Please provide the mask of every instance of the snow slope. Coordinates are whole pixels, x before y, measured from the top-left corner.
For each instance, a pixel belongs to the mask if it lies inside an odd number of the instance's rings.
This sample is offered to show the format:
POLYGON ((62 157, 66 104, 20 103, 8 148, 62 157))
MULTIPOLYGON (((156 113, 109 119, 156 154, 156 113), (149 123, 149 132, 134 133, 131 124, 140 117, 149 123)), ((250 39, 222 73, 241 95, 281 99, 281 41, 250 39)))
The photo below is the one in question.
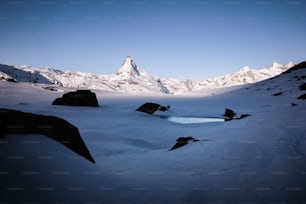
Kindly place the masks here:
POLYGON ((0 81, 0 107, 62 117, 78 127, 81 134, 96 162, 96 166, 78 156, 63 146, 39 135, 13 135, 0 139, 0 203, 7 203, 216 203, 306 203, 306 125, 306 101, 296 98, 305 92, 298 87, 306 82, 306 67, 258 83, 222 89, 198 91, 187 95, 127 95, 96 90, 100 105, 100 108, 81 107, 52 106, 51 101, 63 93, 48 91, 37 86, 26 83, 13 83, 0 81), (159 117, 135 111, 137 107, 148 101, 156 102, 165 105, 171 104, 169 115, 221 117, 225 108, 231 108, 238 113, 247 113, 253 115, 245 119, 226 122, 193 124, 180 124, 171 122, 159 117), (183 136, 190 136, 204 141, 194 142, 173 151, 168 151, 177 138, 183 136), (278 96, 272 95, 281 92, 278 96))
POLYGON ((26 82, 41 83, 54 84, 67 87, 95 89, 97 90, 112 91, 130 93, 156 93, 175 94, 182 93, 204 89, 210 89, 221 88, 244 84, 252 83, 263 80, 278 75, 294 65, 295 64, 291 62, 286 65, 279 64, 275 62, 269 67, 259 70, 252 69, 248 67, 243 68, 237 72, 220 77, 211 78, 206 80, 194 80, 190 79, 186 80, 168 79, 163 79, 158 77, 152 76, 143 69, 137 66, 132 57, 127 56, 123 63, 116 74, 106 75, 100 75, 75 71, 67 71, 65 72, 48 67, 39 69, 29 67, 25 65, 19 67, 15 67, 6 65, 0 65, 0 71, 5 73, 18 81, 26 82))

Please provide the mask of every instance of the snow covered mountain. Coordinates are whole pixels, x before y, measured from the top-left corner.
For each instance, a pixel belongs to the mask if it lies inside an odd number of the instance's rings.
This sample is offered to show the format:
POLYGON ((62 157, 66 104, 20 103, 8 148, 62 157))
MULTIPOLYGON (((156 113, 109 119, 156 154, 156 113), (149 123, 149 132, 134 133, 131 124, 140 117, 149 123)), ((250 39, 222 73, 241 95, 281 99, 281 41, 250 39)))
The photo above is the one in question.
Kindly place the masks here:
POLYGON ((169 91, 161 82, 161 81, 153 77, 144 70, 137 66, 136 64, 130 56, 127 56, 119 70, 116 75, 111 75, 108 77, 108 81, 121 91, 127 92, 148 93, 154 92, 155 93, 160 93, 158 92, 165 93, 169 93, 169 91))
POLYGON ((66 87, 95 89, 100 90, 121 92, 130 93, 156 93, 175 94, 206 89, 210 89, 221 88, 257 82, 263 80, 267 79, 282 73, 294 65, 295 64, 291 62, 285 65, 279 64, 275 62, 269 67, 259 70, 252 69, 246 66, 241 69, 237 72, 218 77, 202 80, 197 80, 189 79, 185 80, 169 79, 162 79, 158 77, 152 76, 143 69, 137 66, 137 65, 131 56, 127 56, 116 74, 106 75, 100 75, 75 71, 62 71, 48 67, 37 69, 25 65, 17 67, 5 65, 0 65, 0 78, 4 80, 11 78, 17 81, 26 82, 50 84, 54 84, 66 87))
POLYGON ((179 93, 193 91, 197 91, 203 89, 212 89, 228 87, 245 84, 253 83, 267 79, 280 74, 295 65, 292 61, 285 65, 277 63, 278 62, 274 62, 270 67, 264 68, 260 70, 253 69, 247 66, 244 67, 238 71, 234 73, 225 75, 220 77, 216 77, 203 80, 195 80, 189 79, 180 81, 175 79, 163 79, 162 82, 170 91, 172 93, 179 93))

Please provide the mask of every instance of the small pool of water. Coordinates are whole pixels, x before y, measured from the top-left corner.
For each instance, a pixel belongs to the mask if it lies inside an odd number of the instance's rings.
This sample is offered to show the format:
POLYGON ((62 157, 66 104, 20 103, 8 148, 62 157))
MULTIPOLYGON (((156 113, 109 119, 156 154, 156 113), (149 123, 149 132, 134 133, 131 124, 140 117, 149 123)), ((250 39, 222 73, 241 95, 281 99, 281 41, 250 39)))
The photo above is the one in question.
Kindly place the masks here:
POLYGON ((204 123, 218 122, 222 122, 226 121, 222 118, 199 117, 195 117, 179 116, 168 116, 164 118, 172 122, 184 124, 204 123))

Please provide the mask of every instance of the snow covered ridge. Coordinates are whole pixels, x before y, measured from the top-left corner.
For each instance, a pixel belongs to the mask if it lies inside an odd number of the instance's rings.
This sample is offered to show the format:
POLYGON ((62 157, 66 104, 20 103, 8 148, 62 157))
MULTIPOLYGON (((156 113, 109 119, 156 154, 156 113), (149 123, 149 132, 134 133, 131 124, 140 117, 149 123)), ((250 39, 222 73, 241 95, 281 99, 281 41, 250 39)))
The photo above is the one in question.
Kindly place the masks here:
POLYGON ((137 65, 131 56, 127 56, 116 74, 104 75, 100 75, 75 71, 62 71, 48 67, 42 68, 34 68, 24 65, 18 67, 5 65, 0 64, 0 75, 3 80, 10 78, 15 79, 16 81, 36 83, 53 84, 66 87, 91 89, 129 93, 153 93, 176 94, 187 92, 196 91, 204 89, 210 89, 221 88, 257 82, 273 77, 280 74, 295 65, 292 61, 285 65, 275 62, 266 68, 259 70, 253 69, 249 67, 244 67, 237 72, 219 77, 211 78, 203 80, 197 80, 189 79, 185 80, 171 79, 164 79, 151 75, 137 65))

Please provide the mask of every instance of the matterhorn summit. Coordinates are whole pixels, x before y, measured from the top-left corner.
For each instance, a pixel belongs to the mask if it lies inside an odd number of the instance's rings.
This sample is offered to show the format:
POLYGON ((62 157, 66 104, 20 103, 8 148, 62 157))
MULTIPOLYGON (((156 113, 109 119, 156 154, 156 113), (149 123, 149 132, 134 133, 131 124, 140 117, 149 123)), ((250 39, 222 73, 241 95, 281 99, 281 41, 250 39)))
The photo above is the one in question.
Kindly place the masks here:
POLYGON ((127 56, 116 74, 117 75, 123 80, 127 80, 131 82, 132 84, 133 82, 137 83, 142 80, 150 77, 150 76, 146 71, 142 69, 138 66, 137 65, 131 56, 127 56))
POLYGON ((111 78, 113 82, 116 82, 118 88, 119 87, 123 92, 136 93, 169 93, 169 90, 162 84, 158 78, 154 77, 153 77, 143 69, 138 66, 137 65, 131 56, 127 56, 118 71, 115 76, 111 78))
POLYGON ((119 69, 117 73, 119 75, 124 74, 122 75, 127 75, 140 76, 140 69, 136 64, 131 56, 127 56, 119 69))

